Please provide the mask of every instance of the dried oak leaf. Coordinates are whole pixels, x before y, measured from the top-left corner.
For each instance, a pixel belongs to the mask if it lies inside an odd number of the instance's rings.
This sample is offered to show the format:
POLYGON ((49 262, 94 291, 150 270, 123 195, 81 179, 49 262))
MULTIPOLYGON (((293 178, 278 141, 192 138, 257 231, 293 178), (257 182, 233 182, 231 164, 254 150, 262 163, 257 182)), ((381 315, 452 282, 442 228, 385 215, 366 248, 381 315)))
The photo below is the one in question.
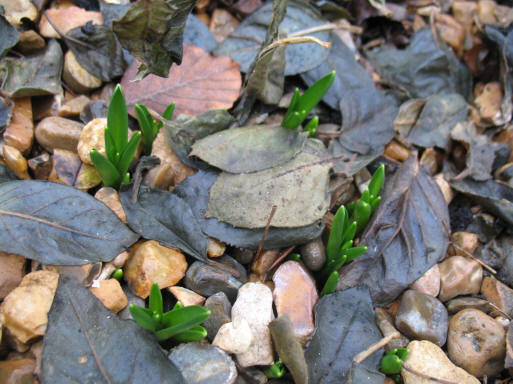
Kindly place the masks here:
POLYGON ((182 65, 172 67, 167 78, 162 78, 151 74, 137 82, 132 82, 136 74, 139 63, 135 61, 129 66, 121 81, 124 90, 129 112, 133 114, 133 105, 142 104, 158 113, 162 114, 167 106, 172 102, 176 102, 175 115, 183 113, 191 115, 198 115, 211 109, 220 108, 230 108, 238 97, 242 81, 238 64, 228 57, 213 57, 205 51, 195 46, 184 44, 184 52, 182 65))

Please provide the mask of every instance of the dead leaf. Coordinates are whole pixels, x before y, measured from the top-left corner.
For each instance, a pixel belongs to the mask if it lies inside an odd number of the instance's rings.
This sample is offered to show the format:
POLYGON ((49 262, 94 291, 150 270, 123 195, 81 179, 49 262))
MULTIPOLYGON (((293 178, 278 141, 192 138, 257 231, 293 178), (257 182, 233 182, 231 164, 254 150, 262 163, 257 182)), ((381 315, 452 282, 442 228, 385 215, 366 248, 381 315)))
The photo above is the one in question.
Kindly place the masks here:
MULTIPOLYGON (((60 33, 65 34, 72 29, 85 25, 88 22, 99 25, 103 24, 103 18, 101 12, 90 11, 74 6, 66 8, 52 8, 47 10, 46 13, 51 21, 56 26, 60 33)), ((46 16, 43 13, 39 25, 39 30, 41 35, 48 38, 59 38, 61 37, 55 29, 50 24, 46 16)))
POLYGON ((167 78, 163 78, 153 75, 149 75, 139 82, 132 82, 136 74, 139 64, 136 60, 129 66, 121 81, 125 95, 129 112, 133 114, 133 106, 137 103, 142 104, 158 113, 162 114, 167 106, 172 102, 176 102, 175 115, 183 113, 191 115, 198 115, 211 109, 220 108, 230 108, 238 97, 242 82, 239 67, 232 59, 225 57, 213 57, 205 51, 195 46, 184 44, 184 52, 182 65, 172 67, 167 78))

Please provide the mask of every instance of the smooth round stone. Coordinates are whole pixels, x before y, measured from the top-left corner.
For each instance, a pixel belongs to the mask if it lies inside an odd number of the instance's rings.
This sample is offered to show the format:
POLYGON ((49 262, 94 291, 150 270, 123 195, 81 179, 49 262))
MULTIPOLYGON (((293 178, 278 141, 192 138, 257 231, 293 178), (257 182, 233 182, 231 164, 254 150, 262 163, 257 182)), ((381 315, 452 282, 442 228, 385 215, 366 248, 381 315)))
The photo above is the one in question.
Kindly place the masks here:
POLYGON ((62 76, 67 85, 76 93, 87 93, 101 86, 102 82, 100 79, 86 71, 79 63, 71 50, 69 50, 64 57, 64 64, 62 76))
POLYGON ((231 314, 232 306, 224 292, 218 292, 208 298, 205 302, 204 307, 210 310, 211 314, 202 324, 207 331, 207 337, 211 342, 216 335, 219 329, 222 325, 231 321, 231 314))
POLYGON ((77 151, 77 146, 83 125, 78 122, 60 117, 50 116, 40 121, 36 127, 35 133, 36 139, 41 146, 49 152, 53 153, 54 149, 57 148, 63 149, 75 152, 77 151))
POLYGON ((302 260, 308 269, 315 272, 320 270, 324 265, 326 261, 325 249, 324 244, 321 238, 317 238, 301 246, 300 251, 301 257, 302 255, 302 260))
POLYGON ((439 299, 444 302, 461 295, 474 295, 479 293, 483 276, 481 265, 477 261, 461 256, 454 256, 445 260, 439 264, 441 285, 439 299))
POLYGON ((465 309, 476 309, 481 311, 487 314, 489 314, 492 309, 488 301, 479 298, 471 297, 461 297, 450 300, 446 305, 449 315, 455 314, 465 309))

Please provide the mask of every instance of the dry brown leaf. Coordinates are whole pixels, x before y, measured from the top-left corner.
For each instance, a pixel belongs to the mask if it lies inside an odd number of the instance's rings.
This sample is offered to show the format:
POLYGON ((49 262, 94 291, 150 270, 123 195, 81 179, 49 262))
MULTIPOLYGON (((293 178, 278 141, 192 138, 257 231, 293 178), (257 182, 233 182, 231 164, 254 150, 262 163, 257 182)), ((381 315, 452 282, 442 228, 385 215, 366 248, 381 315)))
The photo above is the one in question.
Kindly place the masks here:
POLYGON ((172 102, 176 102, 175 116, 184 113, 191 115, 198 115, 210 109, 219 108, 230 108, 238 97, 242 82, 239 65, 227 57, 214 57, 205 51, 195 46, 184 44, 183 60, 181 66, 171 66, 168 78, 163 78, 153 75, 149 75, 139 82, 131 82, 135 77, 139 63, 135 60, 126 71, 121 81, 127 103, 129 113, 133 114, 133 108, 135 104, 143 104, 150 109, 162 114, 167 106, 172 102))
MULTIPOLYGON (((48 16, 60 33, 65 34, 72 29, 78 27, 85 25, 86 23, 90 21, 94 24, 103 25, 103 18, 101 12, 91 11, 87 11, 81 8, 72 5, 71 7, 58 9, 48 9, 46 12, 48 16)), ((45 15, 42 15, 39 25, 39 31, 42 36, 50 38, 60 38, 59 34, 55 30, 48 21, 45 15)))

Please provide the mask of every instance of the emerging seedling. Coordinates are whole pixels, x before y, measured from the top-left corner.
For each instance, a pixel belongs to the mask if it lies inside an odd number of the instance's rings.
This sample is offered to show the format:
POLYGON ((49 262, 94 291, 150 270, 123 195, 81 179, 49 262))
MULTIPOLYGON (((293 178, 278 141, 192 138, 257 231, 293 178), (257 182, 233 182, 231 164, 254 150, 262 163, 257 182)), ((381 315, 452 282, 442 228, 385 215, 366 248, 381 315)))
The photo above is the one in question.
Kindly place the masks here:
POLYGON ((90 153, 90 158, 102 179, 104 186, 118 189, 122 183, 129 183, 130 177, 128 170, 141 139, 141 132, 136 132, 128 142, 128 117, 125 98, 121 87, 118 83, 114 91, 108 108, 107 125, 105 129, 105 149, 107 158, 94 149, 90 153))
POLYGON ((198 341, 203 339, 207 334, 206 329, 200 325, 205 320, 210 316, 210 310, 200 306, 191 306, 185 307, 178 301, 171 311, 163 313, 163 304, 161 292, 157 283, 154 283, 151 288, 149 300, 149 308, 145 308, 130 304, 129 310, 134 320, 142 327, 154 333, 159 341, 163 341, 171 338, 176 341, 181 342, 198 341))
MULTIPOLYGON (((139 104, 135 104, 134 109, 136 113, 140 128, 142 132, 142 136, 145 147, 145 151, 146 155, 150 156, 152 149, 152 144, 156 137, 160 129, 163 125, 162 121, 157 122, 153 118, 147 108, 143 105, 139 104)), ((167 107, 162 116, 165 120, 171 120, 175 106, 174 102, 167 107)))
POLYGON ((380 371, 385 374, 391 377, 396 383, 400 383, 400 372, 404 363, 404 360, 410 351, 406 348, 399 348, 390 351, 385 354, 381 360, 381 366, 380 371))
MULTIPOLYGON (((310 112, 321 100, 333 83, 336 75, 336 71, 333 71, 328 74, 319 80, 310 87, 301 95, 298 89, 296 88, 288 109, 286 114, 282 122, 282 127, 293 130, 297 129, 307 117, 310 112)), ((312 131, 314 134, 318 124, 318 117, 314 117, 306 126, 305 129, 312 137, 312 131)))
POLYGON ((285 370, 283 362, 280 359, 273 364, 269 366, 264 369, 264 373, 268 379, 278 379, 284 376, 285 370))

